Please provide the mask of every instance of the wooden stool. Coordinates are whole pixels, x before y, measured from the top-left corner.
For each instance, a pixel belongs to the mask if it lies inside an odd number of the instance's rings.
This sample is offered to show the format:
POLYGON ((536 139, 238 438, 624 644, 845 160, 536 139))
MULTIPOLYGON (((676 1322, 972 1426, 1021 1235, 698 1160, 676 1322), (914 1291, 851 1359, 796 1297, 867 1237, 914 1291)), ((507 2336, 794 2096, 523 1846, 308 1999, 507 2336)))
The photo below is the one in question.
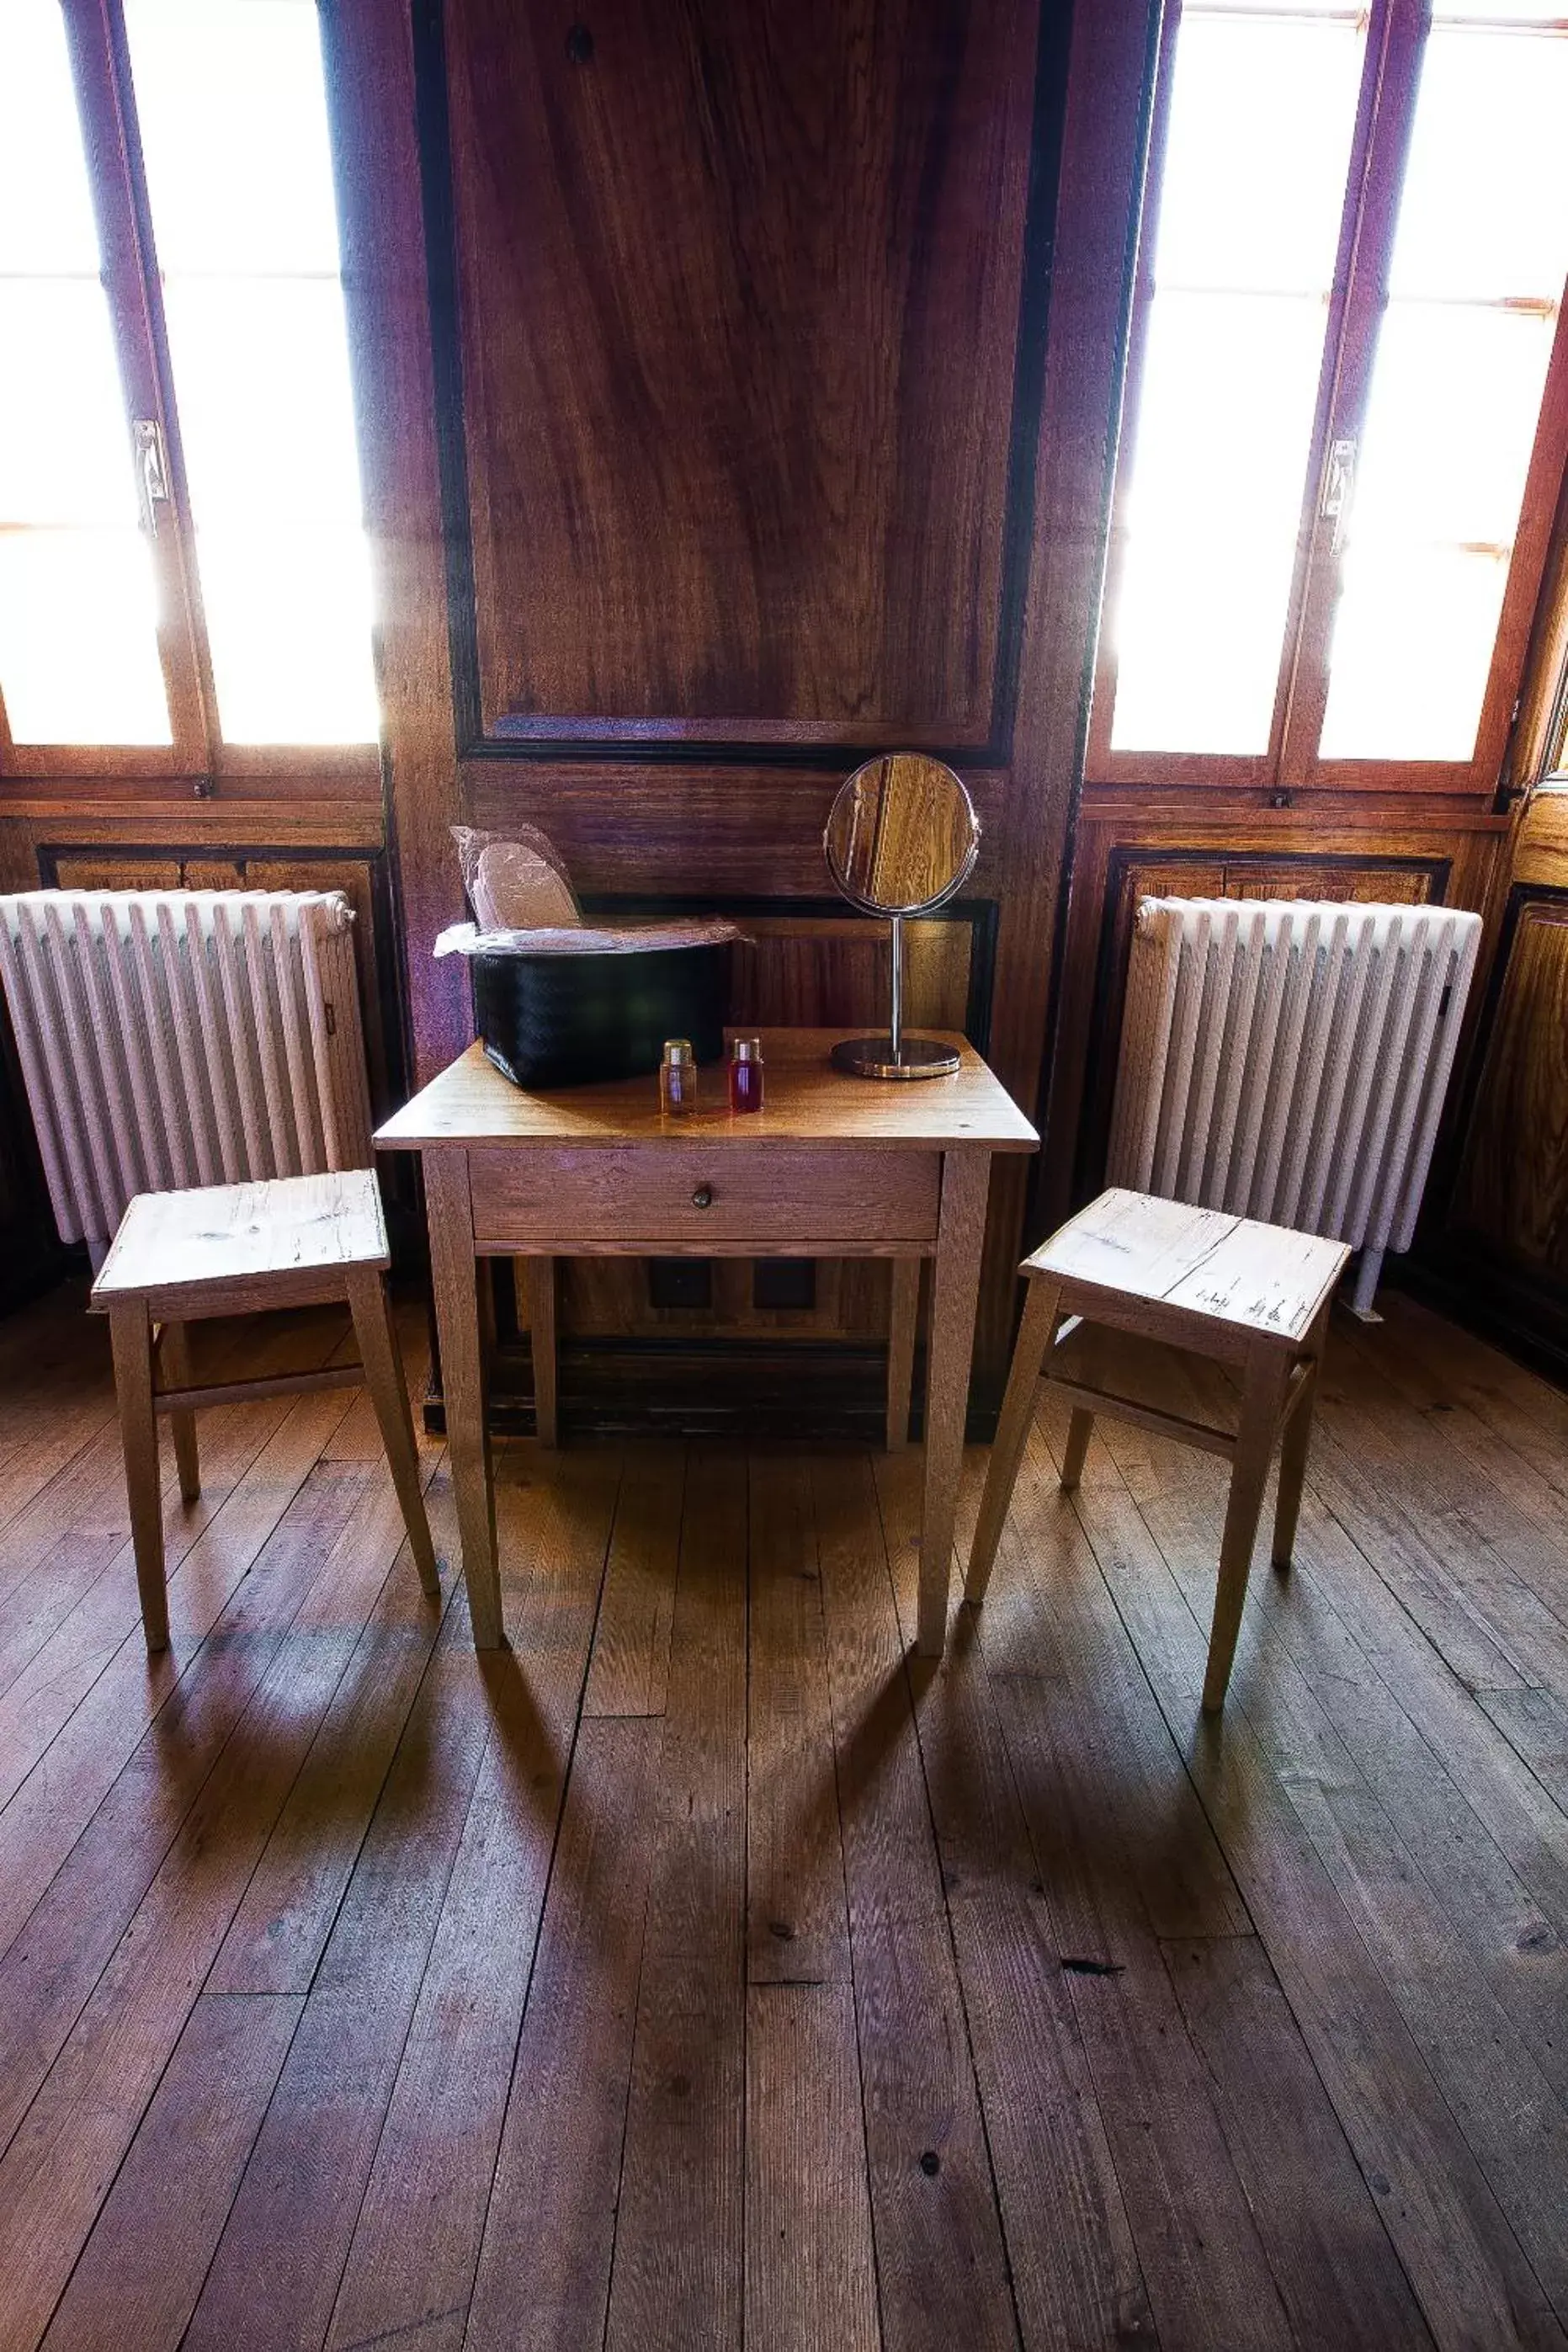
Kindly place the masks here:
POLYGON ((421 1487, 409 1402, 384 1280, 390 1258, 374 1172, 359 1170, 136 1197, 131 1202, 92 1289, 91 1306, 109 1315, 141 1604, 149 1652, 168 1646, 168 1624, 156 1414, 171 1417, 182 1497, 193 1502, 201 1491, 193 1409, 289 1391, 365 1383, 370 1391, 422 1586, 433 1599, 441 1590, 421 1487), (338 1302, 350 1306, 361 1354, 360 1364, 198 1387, 192 1386, 185 1324, 190 1321, 283 1307, 338 1302))
POLYGON ((1073 1379, 1045 1373, 1048 1384, 1073 1405, 1061 1473, 1063 1490, 1078 1484, 1094 1417, 1101 1412, 1219 1454, 1233 1465, 1203 1696, 1205 1711, 1220 1709, 1231 1670, 1264 1489, 1275 1442, 1285 1432, 1272 1549, 1276 1568, 1291 1564, 1332 1295, 1351 1252, 1347 1244, 1124 1190, 1103 1192, 1025 1261, 1020 1270, 1030 1284, 985 1487, 967 1573, 965 1597, 977 1605, 984 1599, 1045 1360, 1079 1324, 1112 1327, 1214 1357, 1239 1370, 1240 1418, 1234 1433, 1164 1412, 1073 1379))

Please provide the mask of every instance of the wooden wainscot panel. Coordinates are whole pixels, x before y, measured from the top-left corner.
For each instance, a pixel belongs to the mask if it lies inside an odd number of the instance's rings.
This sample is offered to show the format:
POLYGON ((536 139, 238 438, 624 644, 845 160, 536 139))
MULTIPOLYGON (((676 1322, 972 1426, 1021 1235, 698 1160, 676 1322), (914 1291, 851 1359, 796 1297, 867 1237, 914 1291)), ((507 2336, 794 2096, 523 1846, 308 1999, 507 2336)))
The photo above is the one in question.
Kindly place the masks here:
POLYGON ((1453 1206, 1453 1223, 1499 1255, 1556 1283, 1568 1299, 1568 887, 1517 884, 1506 913, 1480 1052, 1479 1076, 1453 1206))
POLYGON ((1241 809, 1217 795, 1156 796, 1110 789, 1084 794, 1074 855, 1060 1026, 1051 1088, 1040 1220, 1046 1230, 1101 1183, 1107 1147, 1129 949, 1137 904, 1145 896, 1312 898, 1483 908, 1507 824, 1481 812, 1462 812, 1438 827, 1414 822, 1409 808, 1317 803, 1311 809, 1241 809))
POLYGON ((992 735, 1015 365, 1034 95, 1035 8, 988 0, 811 0, 782 9, 617 7, 574 29, 544 0, 446 0, 444 30, 480 717, 483 734, 886 743, 889 736, 976 745, 992 735))

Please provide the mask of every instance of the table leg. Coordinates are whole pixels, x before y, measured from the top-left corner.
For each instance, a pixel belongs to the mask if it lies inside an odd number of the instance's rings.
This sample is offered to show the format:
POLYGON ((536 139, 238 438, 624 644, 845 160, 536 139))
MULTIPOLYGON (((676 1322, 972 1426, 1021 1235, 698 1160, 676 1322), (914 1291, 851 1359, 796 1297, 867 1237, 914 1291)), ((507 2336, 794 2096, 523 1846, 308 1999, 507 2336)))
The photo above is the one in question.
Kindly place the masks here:
POLYGON ((541 1446, 553 1449, 558 1444, 557 1274, 554 1257, 531 1255, 527 1258, 527 1304, 534 1384, 537 1438, 541 1446))
POLYGON ((477 1263, 475 1251, 467 1153, 457 1149, 426 1150, 423 1160, 432 1273, 448 1447, 475 1646, 482 1651, 506 1646, 497 1553, 494 1488, 486 1414, 484 1353, 481 1346, 477 1263))
POLYGON ((968 1147, 945 1153, 929 1331, 924 1490, 916 1649, 923 1656, 939 1656, 944 1647, 959 1477, 989 1181, 990 1153, 968 1147))
POLYGON ((891 1261, 892 1285, 887 1366, 886 1418, 886 1444, 888 1452, 901 1451, 907 1444, 922 1260, 918 1258, 896 1258, 891 1261))

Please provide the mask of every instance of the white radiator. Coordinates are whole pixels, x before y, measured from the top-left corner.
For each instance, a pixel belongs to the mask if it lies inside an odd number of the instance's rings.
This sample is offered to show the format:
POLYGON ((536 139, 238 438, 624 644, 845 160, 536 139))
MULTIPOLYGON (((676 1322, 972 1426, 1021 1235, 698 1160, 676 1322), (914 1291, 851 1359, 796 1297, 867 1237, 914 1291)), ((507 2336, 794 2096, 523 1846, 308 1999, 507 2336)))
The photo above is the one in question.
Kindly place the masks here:
POLYGON ((0 966, 57 1227, 63 1240, 86 1239, 96 1265, 134 1194, 371 1165, 370 1107, 355 979, 351 908, 341 892, 236 891, 194 893, 41 891, 0 898, 0 966))
POLYGON ((1129 973, 1106 1182, 1344 1240, 1364 1250, 1354 1304, 1369 1307, 1385 1250, 1410 1245, 1481 936, 1478 915, 1438 908, 1300 901, 1147 899, 1138 907, 1129 973))

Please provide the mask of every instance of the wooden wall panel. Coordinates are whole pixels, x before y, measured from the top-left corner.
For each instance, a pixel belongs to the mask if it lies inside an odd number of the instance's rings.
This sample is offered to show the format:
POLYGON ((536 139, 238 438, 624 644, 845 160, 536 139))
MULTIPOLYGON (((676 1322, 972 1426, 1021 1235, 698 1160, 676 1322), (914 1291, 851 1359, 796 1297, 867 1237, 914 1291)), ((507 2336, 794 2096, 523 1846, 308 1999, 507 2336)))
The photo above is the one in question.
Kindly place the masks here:
POLYGON ((724 0, 611 0, 575 27, 551 0, 448 0, 443 20, 481 731, 486 735, 984 743, 994 734, 1010 435, 1033 110, 1035 9, 1006 0, 762 0, 740 9, 724 0))
POLYGON ((1497 876, 1488 940, 1490 955, 1455 1136, 1429 1189, 1416 1272, 1436 1302, 1527 1354, 1561 1377, 1568 1374, 1568 793, 1547 788, 1520 811, 1497 876))
POLYGON ((1553 891, 1521 885, 1509 912, 1496 992, 1453 1210, 1453 1223, 1498 1253, 1568 1285, 1568 888, 1553 891))

